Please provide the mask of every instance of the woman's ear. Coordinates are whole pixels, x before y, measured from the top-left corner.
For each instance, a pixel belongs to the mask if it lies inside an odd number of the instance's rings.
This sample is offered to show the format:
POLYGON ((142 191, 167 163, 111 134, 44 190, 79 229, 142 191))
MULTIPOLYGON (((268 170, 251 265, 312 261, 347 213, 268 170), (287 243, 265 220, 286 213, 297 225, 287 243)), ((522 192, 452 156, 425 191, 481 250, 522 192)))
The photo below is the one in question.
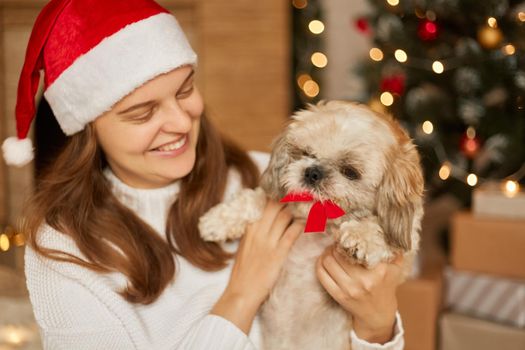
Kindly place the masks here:
POLYGON ((289 150, 290 148, 286 138, 286 130, 277 138, 273 145, 270 161, 268 166, 262 175, 260 185, 269 196, 274 200, 279 200, 285 195, 283 186, 279 183, 284 169, 291 161, 289 150))
POLYGON ((424 187, 423 177, 419 159, 419 155, 413 143, 408 139, 398 146, 387 156, 387 166, 377 193, 377 212, 380 224, 383 229, 387 243, 394 247, 407 251, 412 248, 411 236, 413 220, 417 209, 422 206, 422 199, 424 187))

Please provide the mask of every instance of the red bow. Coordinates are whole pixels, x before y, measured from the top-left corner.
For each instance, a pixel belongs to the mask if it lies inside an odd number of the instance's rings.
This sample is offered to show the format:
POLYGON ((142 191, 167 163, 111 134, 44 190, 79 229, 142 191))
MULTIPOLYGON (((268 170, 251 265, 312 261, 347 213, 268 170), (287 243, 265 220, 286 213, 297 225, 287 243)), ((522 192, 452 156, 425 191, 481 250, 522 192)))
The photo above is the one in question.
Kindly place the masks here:
MULTIPOLYGON (((310 232, 324 232, 326 225, 327 218, 333 219, 337 218, 345 214, 345 212, 331 200, 323 201, 316 200, 312 206, 309 212, 305 228, 305 233, 310 232)), ((289 193, 279 201, 283 203, 288 202, 309 202, 314 200, 313 194, 306 192, 294 193, 289 193)))

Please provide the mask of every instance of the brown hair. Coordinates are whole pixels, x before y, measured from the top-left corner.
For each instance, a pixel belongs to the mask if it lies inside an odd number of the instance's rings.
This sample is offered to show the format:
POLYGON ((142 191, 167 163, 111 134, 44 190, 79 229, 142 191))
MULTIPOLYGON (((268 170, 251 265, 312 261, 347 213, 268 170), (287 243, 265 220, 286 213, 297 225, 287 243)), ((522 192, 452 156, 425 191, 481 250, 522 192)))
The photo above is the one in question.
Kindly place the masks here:
POLYGON ((231 142, 220 136, 208 119, 203 114, 196 154, 196 161, 191 173, 181 179, 181 186, 177 199, 170 208, 166 228, 167 243, 153 229, 113 196, 108 181, 102 173, 107 164, 104 155, 97 142, 94 127, 90 124, 82 131, 70 137, 64 148, 37 183, 36 190, 26 207, 22 228, 28 237, 28 243, 38 253, 53 260, 71 262, 101 273, 119 272, 125 275, 129 282, 127 288, 119 293, 129 302, 147 304, 156 300, 175 276, 175 260, 173 254, 181 255, 194 265, 208 271, 221 270, 233 255, 225 252, 218 243, 202 241, 197 226, 199 217, 210 208, 221 201, 226 185, 229 167, 235 167, 241 175, 243 186, 254 188, 258 181, 258 170, 247 154, 231 142), (38 230, 44 222, 60 232, 72 238, 85 258, 76 257, 71 254, 43 247, 38 244, 38 230))

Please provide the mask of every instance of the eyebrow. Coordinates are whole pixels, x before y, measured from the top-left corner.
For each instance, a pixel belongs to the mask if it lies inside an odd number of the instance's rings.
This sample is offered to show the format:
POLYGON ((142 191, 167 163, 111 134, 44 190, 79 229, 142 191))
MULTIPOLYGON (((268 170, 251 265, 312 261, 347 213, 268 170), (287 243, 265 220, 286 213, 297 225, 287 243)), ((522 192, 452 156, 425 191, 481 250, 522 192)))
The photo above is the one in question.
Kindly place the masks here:
MULTIPOLYGON (((153 100, 152 100, 134 105, 122 111, 116 113, 119 115, 124 114, 125 114, 140 108, 147 107, 152 105, 157 102, 153 100)), ((192 68, 192 70, 181 85, 182 86, 184 86, 194 74, 194 70, 192 68)))

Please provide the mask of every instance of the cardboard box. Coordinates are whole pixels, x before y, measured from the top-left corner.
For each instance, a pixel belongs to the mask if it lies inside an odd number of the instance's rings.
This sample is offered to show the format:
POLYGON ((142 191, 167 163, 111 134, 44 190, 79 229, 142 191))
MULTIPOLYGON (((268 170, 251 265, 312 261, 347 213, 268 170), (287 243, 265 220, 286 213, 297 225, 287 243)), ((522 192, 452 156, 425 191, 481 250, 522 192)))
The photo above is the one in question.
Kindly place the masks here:
POLYGON ((405 283, 399 286, 397 294, 399 309, 402 319, 405 332, 405 350, 436 350, 436 345, 438 316, 441 309, 442 301, 442 288, 443 284, 442 269, 438 266, 431 269, 424 268, 420 277, 406 281, 405 283))
POLYGON ((476 217, 468 212, 459 212, 452 218, 451 237, 451 264, 454 269, 490 274, 513 278, 525 279, 525 220, 516 220, 486 217, 476 217))
POLYGON ((525 330, 473 318, 453 313, 446 313, 441 317, 440 324, 440 350, 492 350, 496 349, 507 350, 521 350, 525 349, 525 330))
POLYGON ((492 275, 478 274, 446 268, 445 273, 445 307, 453 311, 494 322, 505 324, 512 326, 525 328, 525 280, 519 280, 495 277, 492 275))

